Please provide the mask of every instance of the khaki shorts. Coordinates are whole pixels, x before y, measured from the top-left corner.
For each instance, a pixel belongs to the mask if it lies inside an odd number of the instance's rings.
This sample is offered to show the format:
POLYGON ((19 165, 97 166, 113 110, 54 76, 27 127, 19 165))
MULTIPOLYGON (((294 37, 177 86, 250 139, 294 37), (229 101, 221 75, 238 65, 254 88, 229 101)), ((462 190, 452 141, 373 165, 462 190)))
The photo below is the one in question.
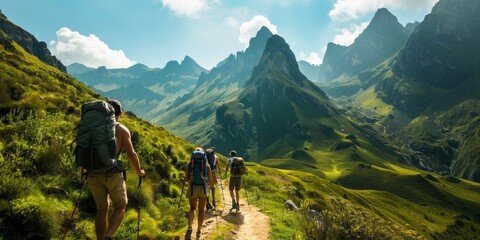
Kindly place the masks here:
POLYGON ((186 198, 207 198, 209 194, 209 189, 207 184, 203 185, 196 185, 190 184, 190 185, 186 194, 186 198), (192 190, 193 187, 193 192, 192 190))
POLYGON ((89 174, 87 180, 89 188, 96 202, 97 210, 103 210, 108 208, 110 200, 115 208, 125 208, 128 202, 126 187, 126 185, 122 175, 122 173, 109 173, 107 177, 104 172, 100 174, 89 174))
POLYGON ((242 177, 230 177, 229 186, 229 190, 233 190, 240 191, 242 183, 242 177))

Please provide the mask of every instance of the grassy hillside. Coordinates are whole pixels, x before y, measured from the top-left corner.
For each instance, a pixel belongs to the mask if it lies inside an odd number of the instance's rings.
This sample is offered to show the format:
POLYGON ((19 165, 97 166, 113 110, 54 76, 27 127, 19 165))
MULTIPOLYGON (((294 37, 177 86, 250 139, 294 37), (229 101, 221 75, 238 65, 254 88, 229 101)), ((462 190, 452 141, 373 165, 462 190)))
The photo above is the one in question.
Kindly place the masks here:
MULTIPOLYGON (((0 208, 0 239, 26 239, 34 237, 49 239, 59 239, 65 228, 81 188, 79 170, 74 166, 70 143, 74 140, 74 129, 79 121, 81 104, 101 97, 72 77, 42 62, 26 52, 4 34, 0 33, 0 114, 0 208)), ((181 190, 179 179, 182 174, 176 167, 180 168, 186 161, 194 146, 161 128, 139 119, 128 113, 119 120, 131 130, 133 143, 148 176, 143 185, 141 195, 143 202, 141 228, 141 235, 154 238, 166 238, 177 235, 186 227, 186 220, 175 207, 181 190)), ((68 239, 92 239, 94 235, 94 225, 95 203, 86 188, 75 216, 74 227, 68 234, 68 239)), ((129 202, 125 219, 117 235, 123 240, 134 236, 136 227, 137 187, 138 181, 131 169, 127 169, 127 183, 129 202)), ((126 160, 126 156, 121 155, 122 159, 126 160)))
MULTIPOLYGON (((273 223, 273 232, 280 232, 276 237, 284 239, 302 232, 303 237, 309 236, 301 219, 306 215, 285 212, 281 203, 289 199, 305 210, 314 209, 323 214, 322 221, 331 221, 335 230, 329 229, 338 237, 348 235, 350 239, 365 239, 367 235, 374 239, 475 239, 480 228, 480 184, 459 179, 429 173, 407 166, 385 162, 381 164, 370 164, 361 159, 362 154, 352 155, 352 149, 335 152, 313 152, 305 151, 304 156, 319 156, 309 160, 267 159, 261 162, 262 166, 250 164, 250 168, 254 169, 255 175, 247 177, 247 182, 253 195, 261 195, 255 203, 264 207, 272 219, 301 217, 296 221, 293 228, 287 229, 280 223, 273 223), (282 169, 271 168, 274 166, 282 169), (356 235, 351 233, 357 231, 356 235)), ((321 234, 327 234, 329 230, 320 228, 321 234)), ((307 217, 308 223, 313 220, 307 217)))

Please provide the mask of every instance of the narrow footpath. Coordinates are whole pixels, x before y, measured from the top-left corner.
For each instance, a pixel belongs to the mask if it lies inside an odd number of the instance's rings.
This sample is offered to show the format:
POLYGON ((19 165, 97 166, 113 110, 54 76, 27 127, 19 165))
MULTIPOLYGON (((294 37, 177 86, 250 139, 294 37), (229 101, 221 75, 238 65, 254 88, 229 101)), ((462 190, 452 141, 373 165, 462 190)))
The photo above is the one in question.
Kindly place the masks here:
MULTIPOLYGON (((218 236, 219 229, 225 229, 223 226, 229 223, 234 225, 233 229, 228 230, 228 232, 222 234, 224 239, 253 240, 268 240, 270 235, 271 228, 269 222, 269 217, 263 213, 256 207, 248 204, 246 199, 242 198, 240 200, 240 213, 230 212, 231 204, 231 199, 227 191, 225 191, 225 203, 220 205, 225 206, 222 212, 221 208, 214 213, 207 212, 203 226, 200 238, 195 238, 195 234, 197 226, 196 215, 194 221, 192 239, 202 240, 203 239, 210 239, 214 236, 218 236)), ((221 202, 224 199, 220 199, 221 202)))

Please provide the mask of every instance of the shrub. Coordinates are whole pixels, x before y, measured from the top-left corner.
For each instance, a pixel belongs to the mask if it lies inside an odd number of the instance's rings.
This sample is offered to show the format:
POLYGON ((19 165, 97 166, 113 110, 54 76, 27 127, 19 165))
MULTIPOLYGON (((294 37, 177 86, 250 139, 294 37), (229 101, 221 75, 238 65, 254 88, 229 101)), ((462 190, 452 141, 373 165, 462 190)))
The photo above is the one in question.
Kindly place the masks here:
POLYGON ((49 239, 59 235, 61 229, 63 218, 63 214, 67 209, 54 198, 46 198, 43 194, 37 193, 34 195, 29 195, 23 198, 19 198, 12 201, 10 210, 7 217, 12 224, 17 224, 27 229, 31 229, 31 231, 40 233, 47 239, 49 239))
POLYGON ((414 230, 406 230, 397 225, 386 221, 370 213, 365 209, 353 206, 349 201, 338 198, 328 198, 327 209, 322 210, 320 214, 311 214, 307 211, 300 215, 300 224, 303 228, 306 239, 421 239, 414 230))

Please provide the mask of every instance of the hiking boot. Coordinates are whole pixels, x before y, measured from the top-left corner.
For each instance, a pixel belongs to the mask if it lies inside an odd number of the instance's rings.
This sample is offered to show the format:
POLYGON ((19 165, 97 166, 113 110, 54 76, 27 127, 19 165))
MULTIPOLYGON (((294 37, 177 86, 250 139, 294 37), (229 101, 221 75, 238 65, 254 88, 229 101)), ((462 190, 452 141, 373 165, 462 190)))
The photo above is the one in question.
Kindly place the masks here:
POLYGON ((236 210, 239 211, 240 211, 239 203, 236 203, 236 210))
POLYGON ((232 209, 235 209, 237 205, 238 204, 234 201, 232 201, 232 209))
POLYGON ((209 203, 207 203, 206 207, 207 211, 209 211, 213 209, 213 206, 209 203))
POLYGON ((198 231, 197 229, 196 234, 197 239, 199 239, 201 235, 201 231, 199 229, 198 231))
POLYGON ((192 232, 193 232, 191 225, 189 228, 188 226, 188 228, 185 235, 185 240, 187 240, 191 239, 192 232))

